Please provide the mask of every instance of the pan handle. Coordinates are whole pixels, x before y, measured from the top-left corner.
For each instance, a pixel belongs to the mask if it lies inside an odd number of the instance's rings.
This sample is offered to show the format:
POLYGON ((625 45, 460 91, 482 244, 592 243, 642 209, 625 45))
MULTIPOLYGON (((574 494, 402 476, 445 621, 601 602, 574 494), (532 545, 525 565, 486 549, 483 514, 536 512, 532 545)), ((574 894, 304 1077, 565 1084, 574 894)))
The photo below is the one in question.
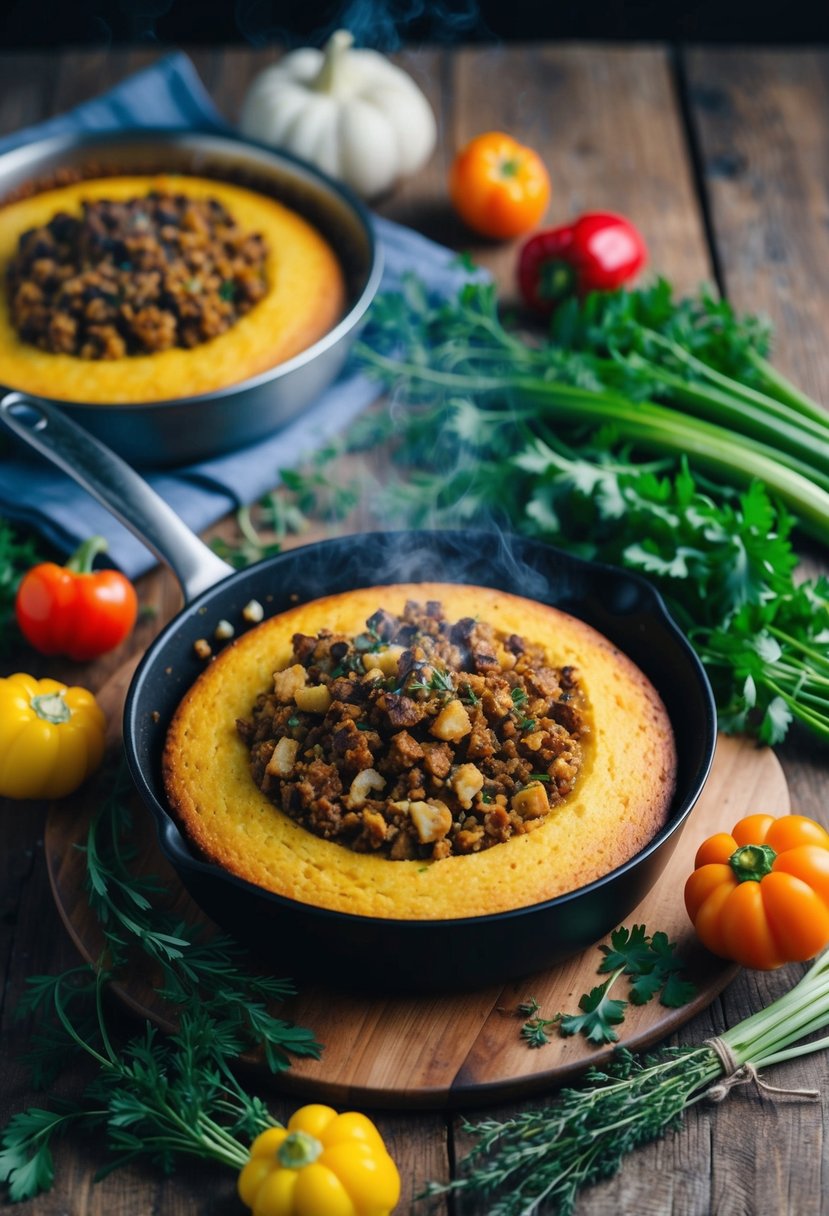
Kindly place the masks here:
POLYGON ((172 509, 127 463, 70 419, 57 406, 13 391, 0 400, 0 419, 18 437, 64 471, 99 501, 165 563, 170 567, 181 585, 187 603, 204 590, 227 577, 233 570, 193 533, 172 509))

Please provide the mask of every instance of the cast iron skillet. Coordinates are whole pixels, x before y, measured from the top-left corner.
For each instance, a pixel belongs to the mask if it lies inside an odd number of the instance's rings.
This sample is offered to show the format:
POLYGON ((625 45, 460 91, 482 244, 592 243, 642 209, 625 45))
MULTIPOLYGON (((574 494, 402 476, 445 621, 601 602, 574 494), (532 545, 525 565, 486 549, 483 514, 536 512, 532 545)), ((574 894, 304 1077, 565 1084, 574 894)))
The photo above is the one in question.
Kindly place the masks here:
POLYGON ((582 561, 530 539, 476 531, 374 533, 339 538, 289 551, 240 572, 232 570, 194 536, 133 471, 55 409, 0 403, 0 416, 13 431, 66 470, 109 507, 170 565, 184 588, 186 606, 150 646, 129 688, 124 720, 124 741, 130 770, 143 799, 155 818, 160 846, 190 894, 209 916, 288 974, 311 975, 342 986, 417 991, 459 989, 501 982, 547 967, 595 942, 628 916, 657 879, 706 780, 715 749, 716 727, 712 694, 701 665, 655 591, 644 580, 612 568, 582 561), (641 853, 603 878, 562 897, 511 912, 442 921, 389 920, 322 910, 270 893, 194 856, 166 807, 160 760, 168 723, 181 698, 203 668, 193 649, 196 639, 210 637, 220 618, 242 626, 242 610, 252 598, 261 602, 267 617, 321 595, 392 582, 443 581, 498 587, 558 607, 586 620, 625 651, 653 681, 666 703, 676 735, 679 758, 677 791, 667 824, 641 853))

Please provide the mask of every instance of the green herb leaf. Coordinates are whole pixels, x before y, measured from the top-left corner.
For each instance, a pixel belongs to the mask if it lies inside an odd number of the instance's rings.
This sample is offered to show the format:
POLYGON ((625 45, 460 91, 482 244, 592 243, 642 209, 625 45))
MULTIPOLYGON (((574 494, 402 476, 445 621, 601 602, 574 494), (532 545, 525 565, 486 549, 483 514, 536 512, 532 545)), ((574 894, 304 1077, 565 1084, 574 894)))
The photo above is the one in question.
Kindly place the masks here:
POLYGON ((582 995, 578 1007, 583 1011, 581 1015, 567 1015, 561 1018, 560 1028, 563 1035, 570 1036, 580 1032, 591 1042, 600 1045, 618 1041, 618 1033, 612 1028, 624 1020, 627 1003, 623 1000, 611 998, 607 995, 612 979, 582 995))
POLYGON ((665 979, 660 998, 660 1004, 670 1008, 679 1008, 693 1001, 699 993, 696 987, 692 982, 682 980, 676 973, 672 972, 665 979))
POLYGON ((17 591, 22 576, 33 566, 49 557, 43 548, 22 529, 0 517, 0 654, 7 654, 13 646, 20 643, 20 635, 15 621, 14 604, 17 591))
POLYGON ((631 930, 621 926, 611 934, 610 944, 598 947, 604 956, 598 968, 599 972, 620 971, 630 978, 630 1001, 636 1005, 645 1004, 661 992, 661 1004, 676 1007, 686 1004, 696 995, 696 987, 688 981, 680 981, 677 974, 683 968, 683 963, 676 953, 676 944, 670 941, 664 932, 658 931, 649 936, 644 925, 634 925, 631 930))
POLYGON ((377 515, 404 526, 459 526, 487 515, 581 555, 640 571, 657 584, 674 615, 689 634, 713 681, 721 729, 753 733, 763 741, 779 741, 794 720, 829 740, 829 694, 826 683, 829 619, 825 582, 805 580, 818 608, 812 617, 799 611, 790 511, 821 540, 829 540, 829 425, 825 411, 785 382, 765 361, 769 332, 753 317, 741 317, 709 291, 678 301, 665 280, 645 289, 594 295, 556 310, 549 341, 527 341, 500 318, 493 288, 469 284, 454 301, 436 306, 422 284, 408 280, 399 294, 378 299, 358 351, 366 368, 393 388, 397 405, 387 433, 404 476, 377 493, 377 515), (759 645, 772 626, 782 651, 778 660, 759 645), (754 669, 747 673, 743 654, 753 648, 754 669), (753 705, 743 695, 753 687, 753 705))
POLYGON ((71 1116, 37 1108, 32 1108, 13 1116, 3 1130, 0 1151, 0 1182, 7 1182, 9 1199, 13 1202, 25 1201, 51 1188, 54 1178, 54 1164, 50 1146, 52 1138, 64 1129, 67 1121, 71 1116))

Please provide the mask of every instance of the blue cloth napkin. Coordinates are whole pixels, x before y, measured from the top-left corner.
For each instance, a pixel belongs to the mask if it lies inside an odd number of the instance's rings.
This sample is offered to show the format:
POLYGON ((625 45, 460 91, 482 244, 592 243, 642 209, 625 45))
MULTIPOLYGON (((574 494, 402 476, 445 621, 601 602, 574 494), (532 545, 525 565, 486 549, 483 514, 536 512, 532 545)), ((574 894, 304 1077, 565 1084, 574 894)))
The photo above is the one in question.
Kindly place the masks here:
MULTIPOLYGON (((295 466, 341 431, 378 395, 378 386, 347 366, 337 381, 300 418, 257 445, 184 468, 148 474, 147 480, 195 532, 199 531, 240 505, 251 503, 278 483, 278 470, 295 466)), ((111 130, 129 127, 162 127, 172 129, 229 130, 228 125, 216 110, 192 64, 185 55, 176 52, 128 78, 107 93, 43 123, 0 140, 0 153, 43 137, 81 130, 111 130)), ((67 553, 91 533, 105 536, 109 544, 109 557, 132 579, 152 566, 156 559, 135 537, 63 473, 17 451, 0 459, 0 515, 31 525, 67 553)), ((452 295, 469 274, 459 266, 455 253, 399 225, 377 217, 374 222, 385 260, 381 290, 394 290, 405 273, 413 270, 436 295, 452 295)))

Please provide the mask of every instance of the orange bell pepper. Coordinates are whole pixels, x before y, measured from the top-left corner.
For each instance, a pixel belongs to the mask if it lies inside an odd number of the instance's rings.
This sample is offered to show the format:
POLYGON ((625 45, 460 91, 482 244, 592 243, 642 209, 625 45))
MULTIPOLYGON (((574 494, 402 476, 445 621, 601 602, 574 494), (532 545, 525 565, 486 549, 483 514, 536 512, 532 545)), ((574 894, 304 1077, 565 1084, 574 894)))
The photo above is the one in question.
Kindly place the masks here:
POLYGON ((685 886, 685 905, 701 942, 715 954, 755 969, 774 969, 786 963, 811 959, 829 943, 829 834, 818 822, 798 814, 779 817, 757 813, 739 821, 729 833, 718 833, 705 840, 697 852, 694 869, 685 886))

